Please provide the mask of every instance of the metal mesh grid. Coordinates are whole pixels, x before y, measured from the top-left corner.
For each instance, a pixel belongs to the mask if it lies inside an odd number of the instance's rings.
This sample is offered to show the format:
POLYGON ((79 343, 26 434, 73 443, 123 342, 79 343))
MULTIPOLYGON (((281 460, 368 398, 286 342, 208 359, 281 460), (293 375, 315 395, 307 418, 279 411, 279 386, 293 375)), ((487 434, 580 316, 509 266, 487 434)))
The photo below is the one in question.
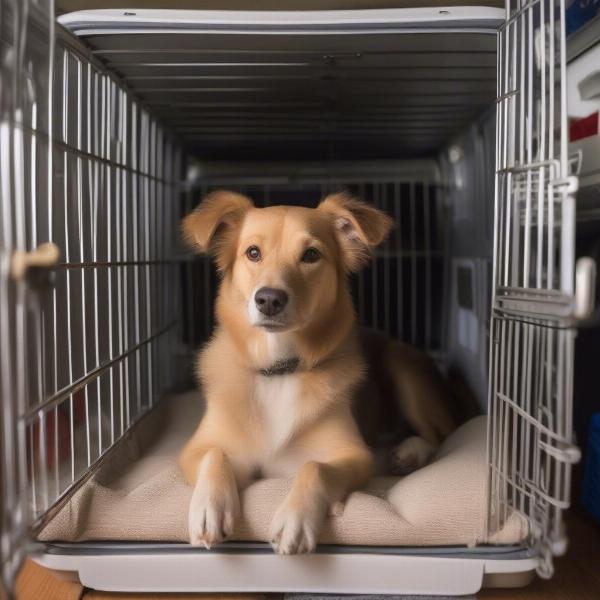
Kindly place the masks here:
MULTIPOLYGON (((35 516, 41 514, 93 464, 159 397, 172 381, 167 358, 169 331, 174 327, 178 300, 174 256, 178 204, 177 200, 181 155, 176 143, 164 135, 158 124, 123 87, 75 49, 58 40, 54 64, 54 141, 48 161, 52 164, 54 186, 50 202, 36 202, 32 196, 28 245, 35 246, 34 234, 54 241, 62 250, 61 262, 55 268, 52 289, 44 294, 36 328, 42 343, 41 355, 45 360, 35 377, 38 394, 30 394, 25 419, 27 426, 29 474, 32 484, 31 499, 35 516)), ((35 132, 28 132, 35 144, 35 132)))
POLYGON ((491 534, 498 530, 512 508, 520 511, 530 523, 530 543, 539 549, 542 557, 539 573, 548 577, 552 572, 551 554, 562 550, 561 511, 568 506, 571 463, 577 461, 578 453, 571 443, 572 375, 574 333, 572 327, 574 272, 574 195, 576 180, 570 177, 567 151, 564 2, 552 0, 520 1, 507 2, 507 22, 498 35, 498 87, 493 316, 491 330, 489 448, 490 474, 488 526, 491 534))
MULTIPOLYGON (((360 325, 375 329, 424 349, 439 361, 444 361, 446 329, 442 318, 445 309, 447 264, 446 239, 447 222, 443 197, 434 178, 413 179, 396 175, 373 177, 361 177, 360 165, 356 165, 356 175, 350 179, 328 179, 324 181, 305 179, 291 183, 266 182, 263 176, 261 183, 238 184, 234 179, 222 181, 227 187, 248 195, 258 207, 274 204, 294 204, 313 207, 329 193, 345 189, 386 212, 394 218, 396 225, 387 241, 376 250, 372 264, 353 277, 350 284, 360 325)), ((196 345, 209 338, 213 325, 213 302, 217 283, 213 268, 208 259, 199 258, 186 265, 185 317, 187 325, 183 328, 189 335, 188 342, 196 345)), ((212 190, 224 185, 191 185, 187 195, 186 211, 191 211, 203 196, 212 190)))
POLYGON ((2 156, 0 163, 2 226, 0 234, 2 334, 0 344, 3 455, 2 476, 2 577, 10 582, 22 556, 30 521, 42 521, 47 511, 79 483, 107 452, 174 382, 171 359, 179 295, 178 267, 175 258, 182 154, 177 141, 165 135, 158 123, 133 96, 96 62, 88 58, 84 47, 59 31, 55 43, 51 2, 1 2, 3 43, 12 45, 4 53, 2 81, 15 83, 12 98, 4 85, 0 129, 2 156), (50 269, 30 269, 25 280, 16 281, 11 261, 16 251, 31 251, 49 239, 60 248, 60 262, 50 269))

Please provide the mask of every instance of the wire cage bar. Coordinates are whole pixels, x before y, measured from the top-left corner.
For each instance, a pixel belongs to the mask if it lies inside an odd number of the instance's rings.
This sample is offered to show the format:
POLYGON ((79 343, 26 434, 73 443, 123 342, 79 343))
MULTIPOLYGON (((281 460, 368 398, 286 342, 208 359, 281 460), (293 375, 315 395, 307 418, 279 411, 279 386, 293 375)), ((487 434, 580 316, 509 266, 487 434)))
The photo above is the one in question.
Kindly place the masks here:
POLYGON ((498 37, 498 81, 494 255, 488 443, 490 467, 488 533, 498 531, 510 511, 517 510, 528 520, 530 542, 542 556, 539 571, 543 577, 552 575, 552 556, 565 548, 560 514, 569 505, 570 465, 578 459, 578 452, 572 444, 572 383, 574 332, 572 325, 575 238, 574 199, 576 179, 570 176, 567 133, 564 4, 563 0, 516 1, 507 2, 507 20, 498 37))
POLYGON ((3 330, 0 344, 3 444, 2 579, 11 581, 23 555, 31 521, 36 525, 91 472, 108 451, 144 415, 175 382, 172 360, 179 302, 176 242, 183 154, 177 139, 167 135, 140 102, 66 33, 54 31, 53 3, 2 0, 2 36, 14 33, 2 64, 2 81, 14 81, 16 93, 10 98, 3 85, 0 130, 2 145, 0 201, 2 210, 0 306, 3 330), (60 261, 48 271, 32 270, 23 281, 15 281, 10 262, 15 250, 29 251, 50 240, 60 248, 60 261))

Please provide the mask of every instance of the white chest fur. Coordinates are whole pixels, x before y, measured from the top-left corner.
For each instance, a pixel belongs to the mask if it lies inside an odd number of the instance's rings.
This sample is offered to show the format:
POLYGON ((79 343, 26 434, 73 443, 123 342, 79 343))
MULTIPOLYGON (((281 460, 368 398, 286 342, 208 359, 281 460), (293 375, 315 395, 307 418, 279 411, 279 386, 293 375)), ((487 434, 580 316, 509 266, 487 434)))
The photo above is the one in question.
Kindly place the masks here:
POLYGON ((299 376, 294 374, 266 377, 257 375, 255 387, 255 398, 260 418, 264 431, 266 449, 268 453, 275 453, 289 440, 290 436, 297 426, 301 415, 300 390, 300 383, 299 376))

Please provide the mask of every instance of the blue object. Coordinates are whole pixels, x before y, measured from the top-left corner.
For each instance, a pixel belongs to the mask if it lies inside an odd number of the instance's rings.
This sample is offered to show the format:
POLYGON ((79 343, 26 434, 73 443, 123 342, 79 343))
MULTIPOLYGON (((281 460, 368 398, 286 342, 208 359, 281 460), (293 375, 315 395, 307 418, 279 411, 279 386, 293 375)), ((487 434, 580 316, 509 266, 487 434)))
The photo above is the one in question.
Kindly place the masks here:
POLYGON ((569 35, 573 33, 595 18, 600 16, 600 0, 571 0, 567 2, 566 15, 566 34, 569 35))
POLYGON ((600 413, 597 413, 592 416, 587 443, 584 477, 583 485, 582 500, 585 507, 593 516, 600 523, 600 413))

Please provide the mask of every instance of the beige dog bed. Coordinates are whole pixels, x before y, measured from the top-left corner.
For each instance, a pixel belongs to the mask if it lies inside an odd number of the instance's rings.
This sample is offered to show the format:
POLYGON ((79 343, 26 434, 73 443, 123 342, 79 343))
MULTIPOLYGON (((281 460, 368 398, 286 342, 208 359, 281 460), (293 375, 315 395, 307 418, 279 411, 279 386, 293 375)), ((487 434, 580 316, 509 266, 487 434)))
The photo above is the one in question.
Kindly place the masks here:
MULTIPOLYGON (((513 544, 522 540, 527 533, 524 521, 515 513, 510 516, 501 532, 492 539, 485 539, 486 487, 486 418, 480 417, 465 424, 448 439, 429 465, 404 478, 375 478, 366 490, 353 493, 347 500, 342 514, 328 519, 319 539, 321 543, 355 545, 388 546, 475 545, 481 543, 513 544)), ((197 391, 169 398, 138 425, 133 433, 91 479, 83 485, 38 535, 41 541, 72 541, 97 540, 186 542, 188 505, 192 490, 186 483, 177 466, 177 454, 198 423, 201 413, 201 397, 197 391)), ((267 541, 271 517, 290 487, 290 480, 270 479, 254 482, 242 495, 242 516, 233 538, 248 541, 267 541)))

